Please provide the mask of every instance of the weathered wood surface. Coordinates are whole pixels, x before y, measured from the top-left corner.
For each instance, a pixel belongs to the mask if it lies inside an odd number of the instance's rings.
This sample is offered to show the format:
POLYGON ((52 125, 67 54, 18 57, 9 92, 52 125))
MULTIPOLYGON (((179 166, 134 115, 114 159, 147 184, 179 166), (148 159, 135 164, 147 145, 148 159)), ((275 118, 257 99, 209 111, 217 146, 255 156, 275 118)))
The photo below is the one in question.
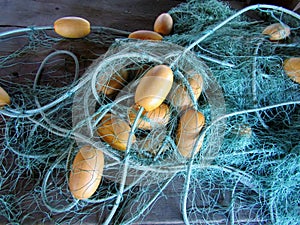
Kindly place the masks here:
POLYGON ((11 1, 7 0, 1 0, 0 2, 1 14, 0 25, 4 31, 11 28, 9 27, 38 26, 52 25, 55 20, 64 16, 80 16, 85 18, 90 21, 92 25, 106 26, 108 27, 131 31, 139 29, 151 29, 156 16, 163 12, 167 11, 172 7, 173 7, 184 1, 176 0, 157 0, 153 1, 143 0, 101 0, 93 1, 85 0, 81 1, 69 0, 29 0, 19 1, 15 0, 11 1))
MULTIPOLYGON (((93 1, 85 0, 81 1, 71 0, 26 0, 22 1, 14 0, 1 0, 0 3, 1 12, 0 27, 0 31, 8 30, 15 27, 38 26, 51 25, 58 18, 71 15, 84 17, 90 21, 92 25, 106 26, 119 29, 131 31, 139 29, 151 29, 156 16, 163 12, 164 12, 184 1, 185 0, 99 0, 93 1)), ((240 8, 245 6, 248 4, 265 3, 279 5, 287 8, 292 9, 299 3, 299 0, 292 0, 288 1, 280 0, 272 0, 268 1, 264 0, 260 0, 236 1, 230 0, 228 1, 234 8, 240 8)))

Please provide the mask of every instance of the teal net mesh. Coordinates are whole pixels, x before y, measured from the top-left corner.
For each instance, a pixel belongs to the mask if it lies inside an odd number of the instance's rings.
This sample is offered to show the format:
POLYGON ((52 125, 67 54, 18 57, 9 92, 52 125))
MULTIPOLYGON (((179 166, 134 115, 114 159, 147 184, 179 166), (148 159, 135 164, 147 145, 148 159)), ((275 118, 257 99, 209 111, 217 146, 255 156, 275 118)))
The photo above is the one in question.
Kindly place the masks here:
MULTIPOLYGON (((108 224, 143 224, 155 210, 159 202, 163 202, 171 210, 177 211, 178 217, 172 223, 204 224, 299 224, 300 206, 300 157, 300 107, 300 85, 286 75, 282 65, 284 60, 291 57, 299 57, 299 38, 300 16, 285 9, 273 6, 255 5, 240 13, 233 10, 223 2, 203 0, 190 0, 168 11, 174 20, 174 31, 161 42, 128 40, 126 32, 94 26, 91 34, 84 38, 71 40, 60 37, 51 30, 34 28, 1 36, 0 84, 11 97, 11 104, 1 109, 0 196, 0 219, 8 224, 85 224, 89 223, 108 224), (107 144, 97 133, 98 122, 110 111, 126 121, 128 109, 134 104, 134 91, 140 79, 152 67, 159 64, 168 64, 174 72, 174 83, 185 85, 195 109, 204 113, 206 123, 198 138, 203 140, 200 152, 187 159, 179 154, 176 143, 176 131, 181 113, 180 109, 171 105, 173 95, 169 95, 165 101, 170 110, 168 124, 148 130, 138 129, 134 130, 137 140, 125 152, 116 150, 107 144), (102 150, 105 156, 105 164, 101 183, 90 199, 78 200, 73 197, 67 185, 74 158, 80 147, 89 145, 102 150), (273 42, 261 33, 265 27, 276 22, 287 24, 291 29, 291 36, 281 41, 273 42), (191 70, 202 75, 203 89, 199 99, 195 99, 186 78, 191 70), (106 88, 113 78, 122 86, 111 95, 97 92, 97 87, 106 88), (127 71, 128 78, 124 84, 121 70, 127 71)), ((172 224, 166 208, 158 217, 161 224, 172 224)))

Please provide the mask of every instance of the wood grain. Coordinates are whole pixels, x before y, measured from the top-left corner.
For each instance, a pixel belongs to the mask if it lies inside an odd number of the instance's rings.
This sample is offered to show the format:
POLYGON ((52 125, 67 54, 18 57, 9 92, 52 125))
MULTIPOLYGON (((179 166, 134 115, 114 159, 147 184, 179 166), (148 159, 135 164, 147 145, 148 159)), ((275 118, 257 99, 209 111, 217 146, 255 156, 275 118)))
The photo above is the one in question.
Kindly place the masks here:
POLYGON ((130 31, 141 29, 151 29, 156 18, 160 13, 164 12, 184 1, 176 0, 156 0, 154 5, 153 1, 141 0, 103 0, 91 1, 85 0, 81 1, 69 0, 32 0, 16 1, 0 0, 1 16, 1 30, 7 30, 13 27, 41 26, 50 25, 57 19, 64 16, 77 16, 85 18, 90 21, 91 25, 105 26, 130 31))

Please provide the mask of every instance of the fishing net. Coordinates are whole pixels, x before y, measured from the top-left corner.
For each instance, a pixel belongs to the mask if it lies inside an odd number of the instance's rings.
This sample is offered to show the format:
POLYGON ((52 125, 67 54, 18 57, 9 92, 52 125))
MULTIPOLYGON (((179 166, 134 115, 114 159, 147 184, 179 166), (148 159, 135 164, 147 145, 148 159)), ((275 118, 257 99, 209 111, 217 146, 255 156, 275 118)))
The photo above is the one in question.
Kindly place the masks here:
POLYGON ((298 224, 300 211, 299 201, 300 181, 300 116, 299 111, 300 93, 299 84, 288 77, 283 68, 283 59, 299 56, 299 35, 300 19, 299 15, 275 6, 254 5, 237 12, 220 1, 201 1, 191 0, 168 11, 174 20, 174 32, 161 42, 134 40, 127 39, 128 32, 101 27, 92 27, 92 33, 83 39, 65 39, 54 33, 51 27, 31 28, 9 32, 1 35, 1 85, 12 98, 11 104, 1 109, 1 142, 0 219, 9 224, 143 224, 160 201, 166 200, 166 206, 157 223, 166 224, 182 223, 189 224, 298 224), (190 158, 182 157, 176 148, 176 130, 183 110, 171 104, 175 95, 169 94, 164 102, 169 106, 169 119, 165 125, 153 125, 152 129, 139 129, 135 120, 130 128, 137 139, 124 151, 119 151, 107 144, 97 132, 97 127, 107 113, 112 113, 126 121, 134 103, 135 90, 142 77, 154 66, 160 64, 170 65, 174 73, 174 83, 185 87, 193 107, 205 115, 206 125, 197 138, 197 143, 203 142, 199 153, 194 149, 190 158), (73 160, 80 148, 87 145, 102 151, 105 156, 105 164, 100 185, 90 199, 76 200, 69 191, 68 182, 73 160), (272 42, 261 32, 266 26, 279 22, 291 26, 291 36, 285 40, 272 42), (188 81, 195 74, 202 74, 203 88, 199 100, 195 97, 188 81), (177 221, 167 218, 168 209, 182 211, 177 221), (112 80, 120 84, 118 89, 111 89, 110 84, 112 80), (250 10, 255 13, 247 15, 250 10))

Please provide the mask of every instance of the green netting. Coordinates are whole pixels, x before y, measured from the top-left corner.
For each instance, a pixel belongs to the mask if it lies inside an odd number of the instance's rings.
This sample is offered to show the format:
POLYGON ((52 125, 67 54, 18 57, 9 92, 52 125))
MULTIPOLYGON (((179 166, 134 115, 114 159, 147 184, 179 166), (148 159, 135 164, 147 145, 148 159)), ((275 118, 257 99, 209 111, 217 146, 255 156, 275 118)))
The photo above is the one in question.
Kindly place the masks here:
POLYGON ((284 60, 291 57, 299 57, 299 38, 300 16, 283 8, 265 5, 255 5, 237 12, 217 0, 191 0, 170 10, 174 23, 174 32, 162 42, 127 40, 127 32, 94 26, 90 35, 82 39, 71 40, 58 37, 50 28, 32 28, 1 35, 0 84, 11 96, 12 103, 1 110, 1 128, 0 219, 8 224, 86 224, 91 222, 101 224, 125 224, 140 223, 153 211, 160 199, 167 198, 170 191, 177 193, 182 223, 195 224, 299 224, 300 204, 299 199, 300 183, 299 166, 300 116, 299 112, 300 86, 286 75, 282 65, 284 60), (176 143, 176 131, 182 111, 171 104, 174 96, 170 95, 164 100, 169 107, 170 119, 166 125, 156 126, 150 130, 139 129, 136 122, 130 127, 137 140, 132 144, 128 144, 126 151, 119 151, 109 146, 97 133, 99 122, 107 112, 113 113, 126 121, 128 111, 134 103, 134 93, 139 81, 150 68, 159 64, 169 65, 174 73, 174 84, 185 85, 193 107, 204 114, 207 123, 196 141, 203 141, 200 152, 187 159, 179 154, 176 143), (76 200, 67 186, 73 160, 81 146, 90 145, 105 152, 105 165, 102 180, 96 192, 89 199, 76 200), (265 27, 278 21, 291 27, 291 36, 282 41, 272 42, 261 32, 265 27), (196 99, 188 82, 190 71, 201 74, 204 82, 200 99, 196 99), (111 95, 99 93, 98 88, 105 88, 112 78, 122 83, 122 88, 111 95), (128 78, 124 84, 121 70, 127 71, 128 78), (247 15, 250 10, 255 14, 247 15))

